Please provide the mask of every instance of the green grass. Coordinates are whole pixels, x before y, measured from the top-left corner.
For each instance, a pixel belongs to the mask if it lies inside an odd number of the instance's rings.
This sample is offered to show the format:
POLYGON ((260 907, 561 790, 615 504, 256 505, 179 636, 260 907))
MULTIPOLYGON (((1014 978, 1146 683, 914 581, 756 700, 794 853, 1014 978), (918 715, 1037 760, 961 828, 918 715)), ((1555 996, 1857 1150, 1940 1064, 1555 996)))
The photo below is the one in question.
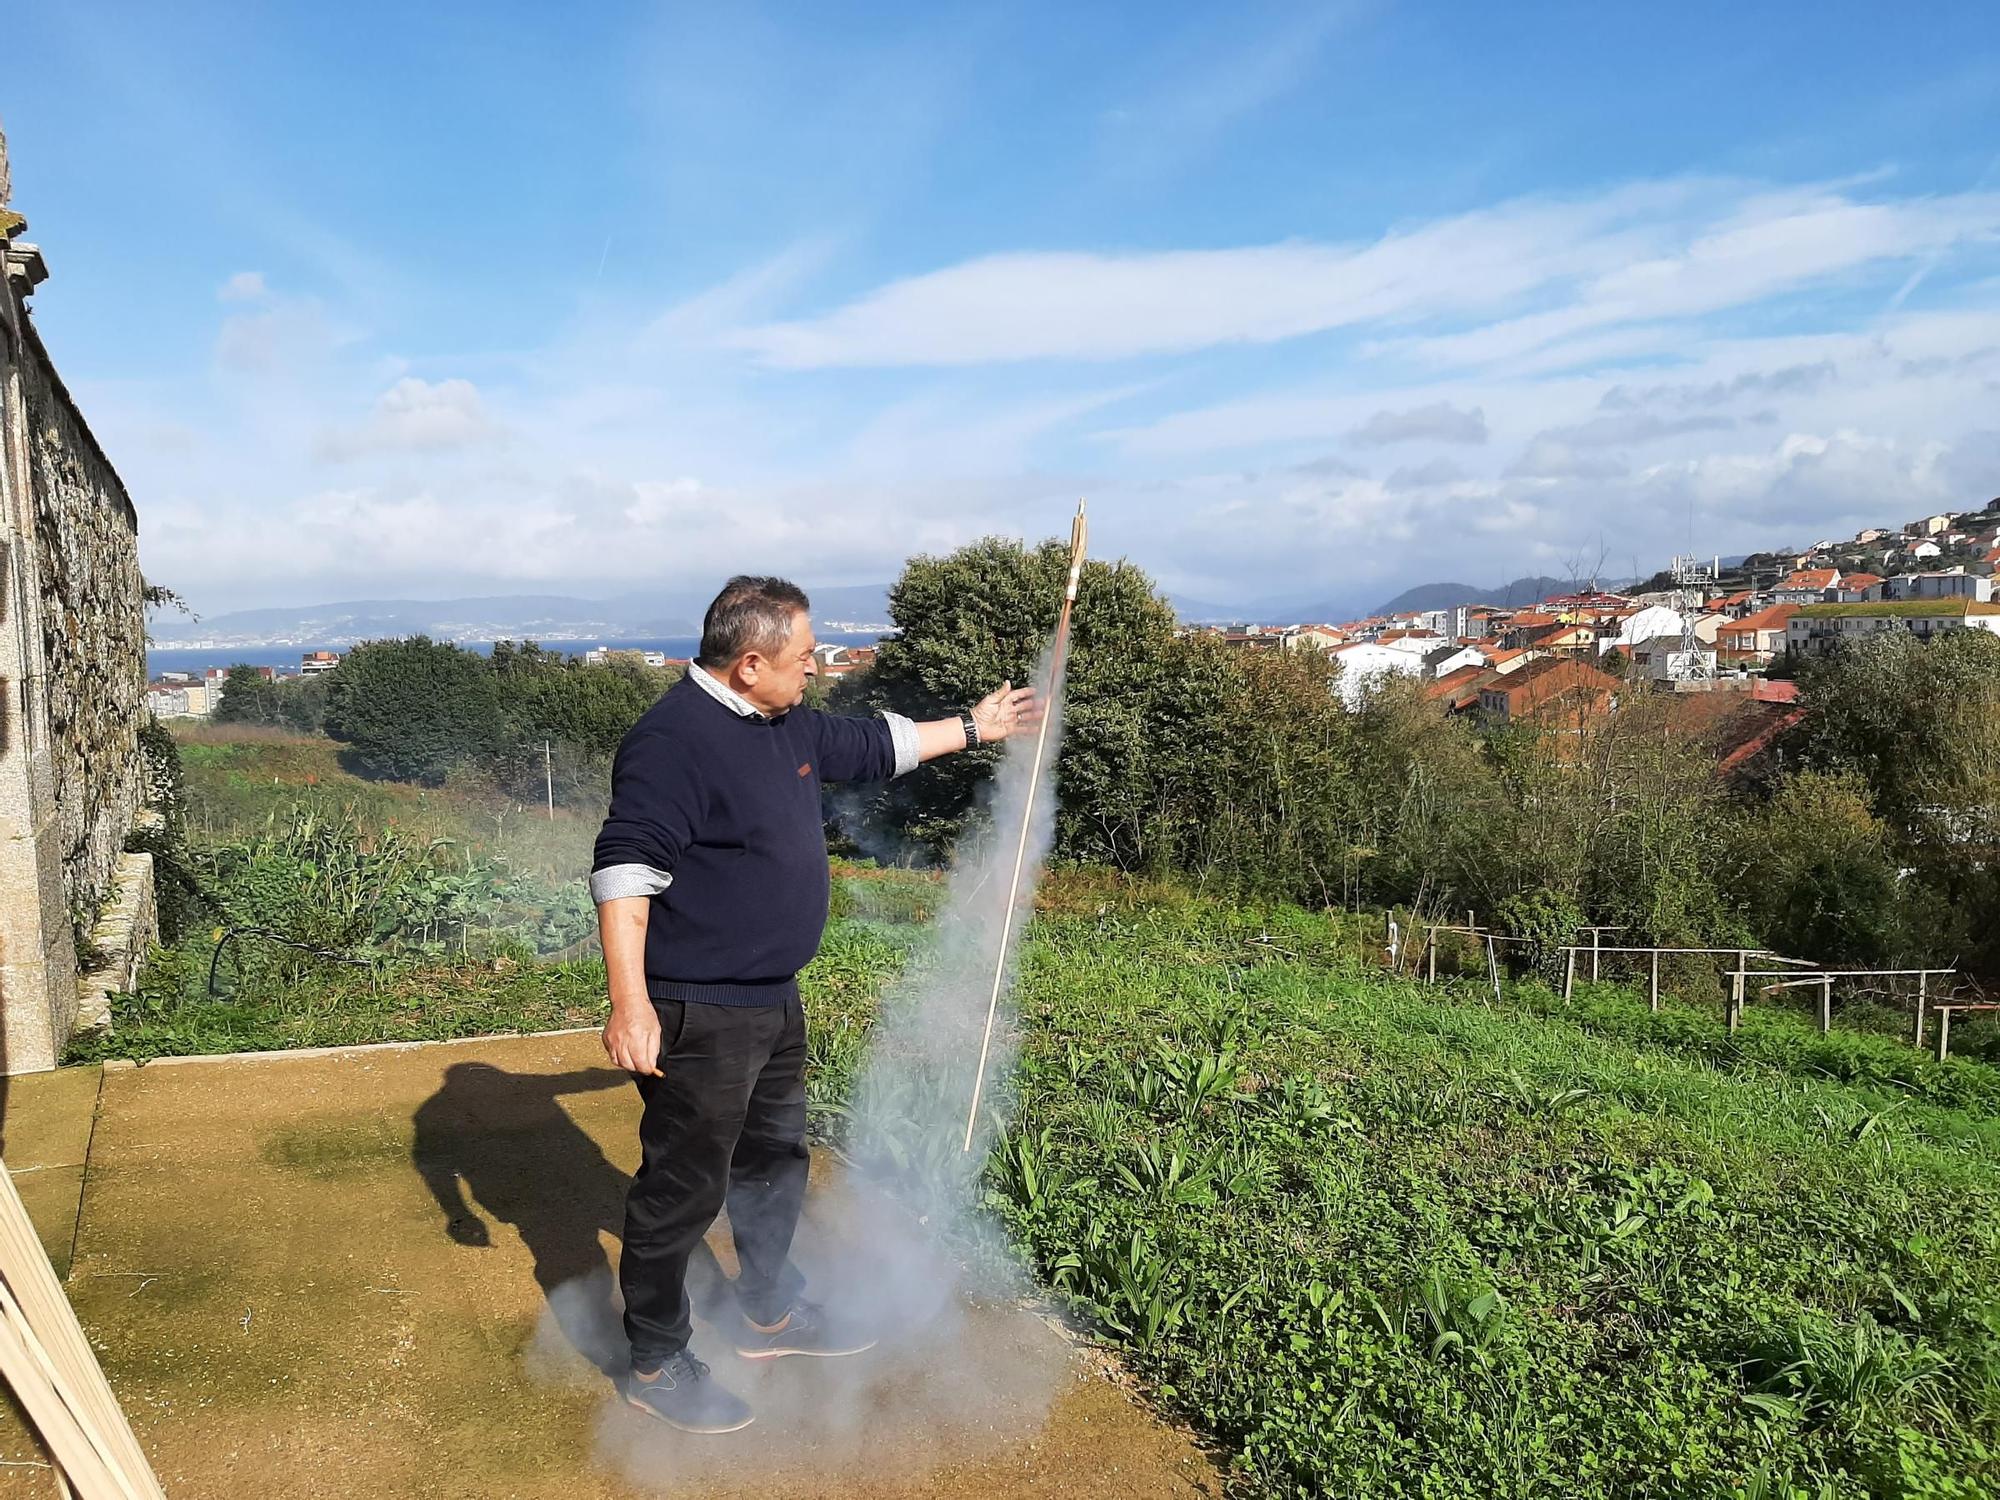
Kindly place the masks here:
POLYGON ((1949 598, 1842 603, 1825 603, 1801 606, 1795 616, 1810 619, 1821 618, 1867 616, 1918 617, 1953 617, 1996 612, 1982 602, 1962 597, 1949 598))
MULTIPOLYGON (((1503 1005, 1474 982, 1432 990, 1360 969, 1352 921, 1187 901, 1090 909, 1057 890, 1061 909, 1037 921, 1024 972, 1019 1117, 988 1168, 993 1203, 1036 1272, 1124 1351, 1164 1403, 1218 1440, 1247 1492, 1294 1495, 1983 1495, 1995 1492, 2000 1395, 2000 1074, 1978 1061, 1935 1062, 1886 1037, 1819 1032, 1783 1010, 1754 1011, 1733 1039, 1715 1016, 1598 987, 1568 1006, 1539 986, 1510 987, 1503 1005)), ((869 1012, 865 985, 817 997, 816 1096, 836 1100, 869 1012)))

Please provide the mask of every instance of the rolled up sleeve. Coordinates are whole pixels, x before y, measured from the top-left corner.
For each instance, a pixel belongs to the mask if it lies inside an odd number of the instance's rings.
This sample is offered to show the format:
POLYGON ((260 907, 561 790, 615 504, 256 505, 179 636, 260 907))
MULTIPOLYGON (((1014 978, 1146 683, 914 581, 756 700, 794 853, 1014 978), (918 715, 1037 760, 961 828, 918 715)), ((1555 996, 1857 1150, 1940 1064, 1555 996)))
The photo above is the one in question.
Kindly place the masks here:
POLYGON ((589 878, 589 887, 593 903, 628 897, 650 897, 664 891, 672 882, 672 873, 645 864, 629 863, 593 870, 589 878))
POLYGON ((899 777, 913 771, 920 762, 920 744, 915 723, 908 717, 885 710, 879 715, 889 728, 893 749, 893 763, 892 776, 899 777))

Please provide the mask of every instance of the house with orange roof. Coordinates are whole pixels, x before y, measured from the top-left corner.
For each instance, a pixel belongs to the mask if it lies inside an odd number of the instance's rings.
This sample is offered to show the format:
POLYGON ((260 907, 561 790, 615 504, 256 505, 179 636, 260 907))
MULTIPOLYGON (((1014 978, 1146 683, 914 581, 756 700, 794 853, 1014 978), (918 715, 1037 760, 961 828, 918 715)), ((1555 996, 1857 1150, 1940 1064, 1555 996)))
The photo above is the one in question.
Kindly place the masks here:
POLYGON ((1718 660, 1727 663, 1766 665, 1785 649, 1788 622, 1800 606, 1789 604, 1777 604, 1722 627, 1716 638, 1718 660))
POLYGON ((1605 712, 1614 706, 1619 686, 1617 680, 1585 662, 1571 657, 1547 658, 1485 686, 1479 693, 1479 711, 1495 723, 1506 724, 1528 720, 1579 717, 1605 712))
POLYGON ((1487 665, 1493 670, 1503 675, 1514 672, 1536 660, 1543 659, 1545 653, 1529 648, 1486 650, 1487 665))
POLYGON ((1771 599, 1777 603, 1804 605, 1822 602, 1828 590, 1835 588, 1840 583, 1842 575, 1837 568, 1802 568, 1795 571, 1771 591, 1771 599))
POLYGON ((1441 704, 1447 712, 1464 712, 1478 707, 1482 690, 1490 684, 1499 681, 1502 674, 1484 666, 1470 665, 1441 676, 1426 686, 1425 695, 1428 700, 1441 704))
POLYGON ((1880 575, 1866 572, 1855 572, 1843 575, 1839 583, 1830 592, 1826 602, 1860 602, 1881 597, 1884 580, 1880 575))
POLYGON ((1562 622, 1534 631, 1523 643, 1539 650, 1554 652, 1588 652, 1594 650, 1599 632, 1590 624, 1562 622))
POLYGON ((1302 624, 1284 632, 1281 638, 1281 645, 1286 649, 1297 649, 1313 647, 1323 650, 1330 650, 1348 642, 1349 636, 1344 632, 1330 625, 1320 624, 1302 624))

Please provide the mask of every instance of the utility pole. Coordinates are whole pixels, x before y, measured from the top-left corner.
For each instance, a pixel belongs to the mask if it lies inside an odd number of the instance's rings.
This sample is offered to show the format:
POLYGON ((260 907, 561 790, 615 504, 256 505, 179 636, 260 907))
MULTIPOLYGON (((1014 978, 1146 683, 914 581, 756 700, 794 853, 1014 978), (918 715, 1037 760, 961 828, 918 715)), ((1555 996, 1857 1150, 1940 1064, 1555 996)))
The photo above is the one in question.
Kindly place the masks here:
POLYGON ((547 794, 547 807, 549 821, 554 822, 552 767, 552 753, 550 741, 546 737, 544 742, 545 762, 545 782, 547 794))

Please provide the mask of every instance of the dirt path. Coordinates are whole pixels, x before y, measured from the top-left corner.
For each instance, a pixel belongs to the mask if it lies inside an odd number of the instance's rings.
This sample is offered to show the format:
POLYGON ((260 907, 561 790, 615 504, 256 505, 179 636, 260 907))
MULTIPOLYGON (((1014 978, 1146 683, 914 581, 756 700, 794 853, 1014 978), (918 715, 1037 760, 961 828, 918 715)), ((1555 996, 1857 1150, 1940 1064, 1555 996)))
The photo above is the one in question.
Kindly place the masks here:
MULTIPOLYGON (((605 1068, 593 1035, 573 1035, 114 1068, 103 1077, 68 1288, 170 1494, 191 1497, 513 1497, 1164 1496, 1220 1493, 1211 1466, 1029 1310, 967 1300, 921 1243, 883 1230, 860 1195, 819 1157, 799 1256, 823 1294, 876 1298, 884 1345, 852 1360, 745 1364, 728 1349, 727 1237, 698 1285, 696 1351, 760 1410, 755 1425, 725 1438, 685 1439, 615 1401, 604 1373, 621 1355, 611 1277, 620 1200, 635 1147, 636 1094, 605 1068)), ((5 1469, 0 1494, 50 1494, 46 1471, 5 1469)))

